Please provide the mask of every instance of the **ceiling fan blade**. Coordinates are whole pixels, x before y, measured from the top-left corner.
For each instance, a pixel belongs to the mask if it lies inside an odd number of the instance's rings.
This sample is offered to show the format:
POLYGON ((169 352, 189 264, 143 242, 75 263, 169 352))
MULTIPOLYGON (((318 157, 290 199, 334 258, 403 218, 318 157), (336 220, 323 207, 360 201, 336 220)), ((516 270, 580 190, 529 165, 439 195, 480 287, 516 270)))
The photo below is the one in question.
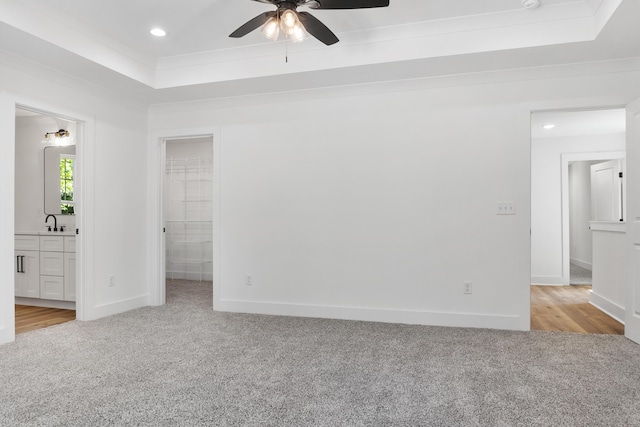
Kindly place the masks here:
POLYGON ((319 5, 316 9, 356 9, 367 8, 388 7, 390 2, 389 0, 316 0, 319 5))
POLYGON ((263 25, 271 18, 277 15, 277 11, 270 11, 259 15, 251 20, 247 22, 243 25, 230 34, 229 37, 238 38, 242 37, 263 25))
POLYGON ((268 4, 276 4, 279 2, 276 0, 252 0, 255 1, 268 4))
POLYGON ((339 40, 335 34, 327 27, 320 21, 312 15, 306 12, 297 12, 299 20, 305 28, 307 32, 316 38, 320 41, 327 45, 331 45, 337 43, 339 40))

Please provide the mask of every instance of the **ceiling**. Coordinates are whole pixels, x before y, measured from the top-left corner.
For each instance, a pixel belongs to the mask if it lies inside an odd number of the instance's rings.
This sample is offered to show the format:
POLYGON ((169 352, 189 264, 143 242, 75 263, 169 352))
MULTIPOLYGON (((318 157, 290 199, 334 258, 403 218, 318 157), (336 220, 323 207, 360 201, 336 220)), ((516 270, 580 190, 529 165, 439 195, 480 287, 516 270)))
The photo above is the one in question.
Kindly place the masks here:
MULTIPOLYGON (((171 57, 271 43, 257 31, 243 40, 230 39, 228 35, 246 21, 265 11, 276 10, 273 6, 251 0, 189 0, 187 7, 184 3, 168 0, 111 0, 107 2, 94 2, 82 0, 21 0, 25 13, 45 15, 52 22, 59 22, 77 29, 116 48, 120 45, 154 60, 171 57), (160 26, 168 32, 168 37, 161 39, 155 38, 149 34, 149 29, 160 26)), ((400 27, 408 28, 422 23, 439 21, 437 26, 447 26, 460 19, 477 20, 491 16, 495 19, 501 19, 503 23, 547 21, 552 17, 563 19, 594 15, 603 1, 543 0, 543 8, 533 11, 524 10, 519 0, 391 0, 388 8, 349 10, 314 10, 310 11, 342 38, 352 41, 356 38, 354 33, 365 33, 359 37, 363 41, 372 41, 379 37, 376 33, 400 27)), ((323 46, 312 38, 307 44, 316 48, 323 46)))
POLYGON ((274 6, 250 0, 190 0, 188 4, 167 0, 113 0, 98 2, 79 0, 1 0, 0 5, 0 51, 46 65, 53 70, 124 92, 145 94, 151 102, 168 102, 209 97, 222 97, 406 79, 494 70, 635 57, 640 57, 640 28, 633 17, 640 16, 640 0, 541 0, 541 8, 525 10, 519 0, 391 0, 388 8, 353 10, 315 10, 310 12, 327 25, 342 40, 331 47, 311 38, 296 44, 269 41, 257 30, 238 40, 227 36, 243 23, 274 6), (155 38, 148 33, 156 25, 168 31, 167 37, 155 38))
POLYGON ((531 115, 531 133, 533 139, 544 138, 555 138, 559 137, 593 135, 622 134, 626 132, 626 110, 623 108, 619 109, 612 109, 581 111, 558 111, 538 112, 531 115), (553 129, 543 129, 546 124, 554 125, 553 129))

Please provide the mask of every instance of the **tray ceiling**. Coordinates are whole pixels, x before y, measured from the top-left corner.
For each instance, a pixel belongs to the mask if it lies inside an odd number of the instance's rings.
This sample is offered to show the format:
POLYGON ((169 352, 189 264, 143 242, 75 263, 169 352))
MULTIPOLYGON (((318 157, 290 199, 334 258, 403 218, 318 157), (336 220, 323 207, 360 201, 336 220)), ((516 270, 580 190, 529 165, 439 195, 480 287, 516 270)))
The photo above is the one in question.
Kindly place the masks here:
POLYGON ((333 46, 325 46, 312 37, 299 44, 269 41, 256 31, 240 39, 231 39, 227 35, 256 14, 273 9, 271 5, 248 0, 191 0, 187 3, 164 0, 113 0, 102 2, 79 0, 3 0, 0 4, 0 48, 11 53, 46 62, 49 66, 67 72, 69 62, 89 79, 89 73, 105 74, 99 67, 154 89, 168 89, 217 83, 325 73, 342 74, 353 79, 354 74, 378 73, 386 67, 423 61, 438 61, 439 67, 448 68, 440 59, 456 64, 463 57, 476 58, 480 55, 531 50, 540 56, 540 49, 594 41, 622 3, 638 3, 637 0, 542 0, 539 9, 525 10, 519 0, 392 0, 388 8, 354 10, 316 10, 311 12, 335 32, 341 41, 333 46), (169 32, 166 38, 155 38, 149 34, 149 29, 159 26, 169 32))

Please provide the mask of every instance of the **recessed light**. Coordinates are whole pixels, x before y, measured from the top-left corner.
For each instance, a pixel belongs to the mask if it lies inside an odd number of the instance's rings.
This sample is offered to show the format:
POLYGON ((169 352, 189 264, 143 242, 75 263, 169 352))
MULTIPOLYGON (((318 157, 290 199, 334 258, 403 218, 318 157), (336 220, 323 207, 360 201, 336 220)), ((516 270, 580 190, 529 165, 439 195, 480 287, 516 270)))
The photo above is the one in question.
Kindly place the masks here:
POLYGON ((157 37, 163 37, 167 35, 166 31, 160 28, 154 28, 150 30, 150 32, 151 34, 157 37))
POLYGON ((546 130, 550 130, 554 128, 555 128, 555 124, 551 123, 543 125, 543 128, 546 130))

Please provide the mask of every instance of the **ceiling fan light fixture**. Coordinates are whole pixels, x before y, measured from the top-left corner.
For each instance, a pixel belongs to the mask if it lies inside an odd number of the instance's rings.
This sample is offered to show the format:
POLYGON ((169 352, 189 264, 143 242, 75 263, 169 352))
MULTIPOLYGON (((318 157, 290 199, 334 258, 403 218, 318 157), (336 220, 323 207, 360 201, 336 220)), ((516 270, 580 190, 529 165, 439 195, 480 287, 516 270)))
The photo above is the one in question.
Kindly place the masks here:
POLYGON ((314 9, 362 9, 388 7, 390 0, 252 0, 274 6, 276 10, 264 12, 246 22, 231 33, 229 37, 240 38, 261 27, 264 35, 275 41, 280 32, 285 34, 287 39, 295 42, 302 41, 310 35, 329 47, 339 41, 338 37, 322 22, 306 11, 298 12, 297 8, 303 6, 314 9), (273 17, 279 26, 279 32, 275 32, 273 17))
POLYGON ((268 20, 265 24, 262 29, 263 34, 268 38, 274 41, 277 41, 279 36, 280 30, 280 25, 277 18, 273 17, 268 20))
POLYGON ((301 23, 298 22, 294 27, 293 31, 289 36, 291 40, 291 41, 295 43, 304 41, 307 37, 307 33, 304 27, 301 23))
POLYGON ((296 13, 292 9, 287 9, 281 14, 280 19, 280 25, 282 30, 285 34, 290 35, 295 31, 296 25, 300 25, 299 20, 296 13))

